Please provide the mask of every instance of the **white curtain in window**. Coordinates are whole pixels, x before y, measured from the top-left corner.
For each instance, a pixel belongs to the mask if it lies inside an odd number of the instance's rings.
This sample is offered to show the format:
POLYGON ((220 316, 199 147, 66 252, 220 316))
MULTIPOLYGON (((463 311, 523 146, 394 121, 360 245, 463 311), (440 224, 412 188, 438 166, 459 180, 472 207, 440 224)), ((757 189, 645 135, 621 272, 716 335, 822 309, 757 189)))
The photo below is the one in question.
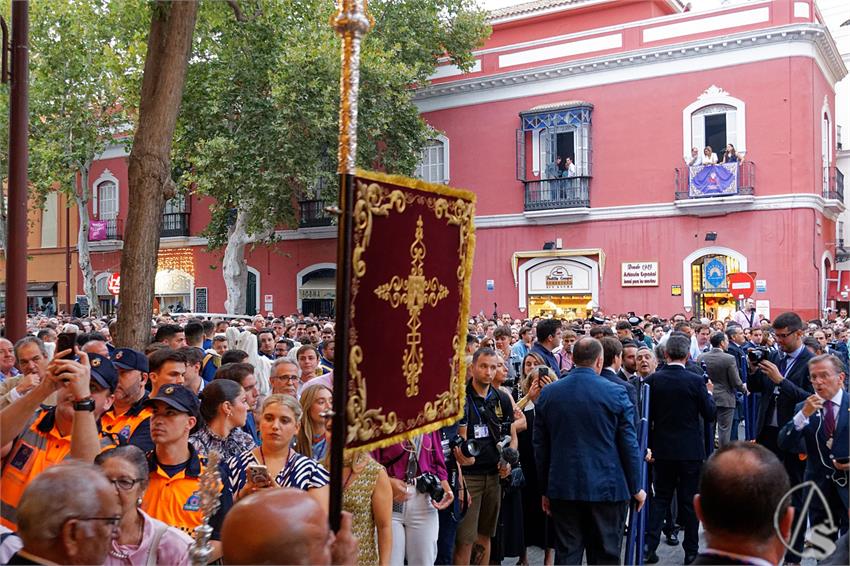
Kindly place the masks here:
POLYGON ((423 148, 420 155, 420 161, 414 173, 416 177, 428 182, 437 183, 442 183, 446 181, 445 166, 445 148, 443 142, 436 140, 430 140, 423 148))

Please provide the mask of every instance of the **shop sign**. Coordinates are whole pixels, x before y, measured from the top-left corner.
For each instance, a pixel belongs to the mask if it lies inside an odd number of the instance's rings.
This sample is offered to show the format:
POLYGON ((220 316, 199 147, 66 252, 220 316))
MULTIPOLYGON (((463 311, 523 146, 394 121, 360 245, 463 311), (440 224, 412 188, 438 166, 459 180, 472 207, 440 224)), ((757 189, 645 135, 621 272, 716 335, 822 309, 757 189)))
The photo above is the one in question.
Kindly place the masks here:
POLYGON ((762 279, 757 279, 756 278, 755 283, 756 292, 762 293, 767 292, 767 284, 766 280, 762 279))
POLYGON ((545 284, 547 289, 558 290, 569 289, 573 289, 573 274, 564 266, 559 265, 552 268, 545 279, 545 284))
POLYGON ((626 287, 634 287, 659 286, 659 269, 658 262, 638 262, 634 263, 626 262, 621 263, 621 286, 626 287))
POLYGON ((332 300, 335 299, 335 289, 301 289, 299 292, 299 297, 302 299, 328 299, 332 300))
POLYGON ((681 296, 682 294, 682 286, 680 285, 671 285, 671 295, 674 296, 681 296))
POLYGON ((723 287, 726 282, 726 266, 724 262, 715 257, 704 265, 704 275, 705 287, 715 289, 723 287))
POLYGON ((490 279, 486 280, 486 290, 489 291, 494 291, 495 287, 495 283, 494 280, 490 279))

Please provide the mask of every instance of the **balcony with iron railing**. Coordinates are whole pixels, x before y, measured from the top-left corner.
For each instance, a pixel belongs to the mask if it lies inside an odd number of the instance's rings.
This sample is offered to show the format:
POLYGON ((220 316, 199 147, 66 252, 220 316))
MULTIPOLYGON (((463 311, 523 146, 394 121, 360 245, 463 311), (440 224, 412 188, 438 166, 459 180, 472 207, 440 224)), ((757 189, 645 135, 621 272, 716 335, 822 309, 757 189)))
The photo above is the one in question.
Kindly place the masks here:
POLYGON ((824 167, 823 178, 823 198, 828 199, 836 200, 842 203, 844 202, 844 175, 838 168, 834 167, 824 167))
POLYGON ((330 226, 335 223, 335 219, 334 215, 326 210, 326 207, 333 205, 333 201, 328 201, 324 199, 308 199, 299 201, 300 216, 299 217, 299 228, 305 228, 330 226))
POLYGON ((523 181, 524 187, 524 208, 526 212, 556 209, 590 208, 589 188, 592 177, 588 176, 573 176, 575 177, 523 181))
POLYGON ((109 219, 91 220, 89 224, 89 230, 88 239, 90 242, 113 241, 119 241, 123 240, 123 220, 118 218, 107 218, 109 219))
POLYGON ((744 161, 713 165, 699 165, 674 169, 675 200, 715 198, 742 195, 753 195, 755 188, 755 163, 751 161, 744 161))
POLYGON ((189 218, 190 214, 187 212, 167 212, 163 214, 163 219, 160 237, 187 237, 190 235, 189 226, 189 218))

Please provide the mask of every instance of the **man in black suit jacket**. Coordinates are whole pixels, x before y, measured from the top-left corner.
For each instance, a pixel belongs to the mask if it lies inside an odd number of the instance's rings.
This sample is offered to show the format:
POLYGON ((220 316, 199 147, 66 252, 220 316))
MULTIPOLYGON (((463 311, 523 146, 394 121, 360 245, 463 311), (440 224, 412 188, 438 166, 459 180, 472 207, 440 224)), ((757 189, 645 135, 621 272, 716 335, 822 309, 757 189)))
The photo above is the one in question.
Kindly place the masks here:
POLYGON ((780 563, 785 551, 783 541, 789 538, 794 518, 794 512, 785 496, 790 487, 783 465, 769 450, 757 444, 734 442, 715 452, 705 464, 694 504, 697 516, 704 526, 707 548, 692 562, 699 565, 780 563), (774 525, 774 513, 778 519, 777 530, 774 525))
POLYGON ((600 374, 603 378, 625 389, 631 402, 635 409, 634 413, 635 417, 634 421, 636 430, 640 421, 637 390, 635 386, 622 378, 619 372, 622 366, 623 345, 618 339, 611 337, 603 337, 600 341, 603 347, 603 368, 600 374))
MULTIPOLYGON (((767 359, 756 365, 749 362, 749 374, 747 385, 749 391, 761 393, 755 429, 756 441, 772 451, 784 464, 792 486, 802 483, 805 469, 805 459, 801 459, 800 454, 805 454, 805 448, 800 442, 790 450, 784 450, 778 446, 778 430, 794 417, 796 404, 807 399, 813 392, 809 374, 808 362, 813 356, 803 343, 803 322, 800 316, 793 312, 785 312, 776 317, 773 324, 774 333, 779 351, 771 353, 767 359)), ((803 498, 802 490, 797 490, 793 496, 793 504, 796 509, 801 509, 803 498)), ((794 543, 795 550, 802 552, 804 535, 802 529, 794 543)), ((788 561, 795 561, 796 557, 789 552, 788 561)))
POLYGON ((698 521, 694 512, 693 499, 697 491, 701 466, 706 456, 701 417, 707 422, 715 420, 716 408, 710 392, 713 387, 710 381, 706 385, 700 377, 685 369, 691 343, 686 337, 674 334, 665 342, 667 365, 650 376, 647 381, 650 387, 649 443, 654 459, 655 497, 651 501, 648 527, 646 535, 647 564, 659 561, 655 551, 659 543, 662 524, 675 490, 677 494, 679 524, 684 527, 685 564, 689 564, 696 558, 699 548, 698 521))

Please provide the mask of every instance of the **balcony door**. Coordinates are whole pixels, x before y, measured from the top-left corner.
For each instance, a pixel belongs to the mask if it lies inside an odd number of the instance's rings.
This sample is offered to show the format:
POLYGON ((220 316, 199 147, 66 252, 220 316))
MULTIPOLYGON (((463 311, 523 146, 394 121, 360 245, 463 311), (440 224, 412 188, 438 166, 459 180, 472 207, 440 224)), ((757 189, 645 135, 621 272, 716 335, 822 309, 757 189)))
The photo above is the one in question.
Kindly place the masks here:
POLYGON ((736 108, 730 105, 722 104, 715 104, 698 109, 692 115, 692 145, 702 151, 706 146, 710 146, 718 158, 721 162, 727 144, 731 144, 737 148, 737 121, 736 108))
POLYGON ((114 220, 118 214, 118 189, 117 184, 111 181, 103 181, 97 186, 98 218, 101 220, 114 220))

